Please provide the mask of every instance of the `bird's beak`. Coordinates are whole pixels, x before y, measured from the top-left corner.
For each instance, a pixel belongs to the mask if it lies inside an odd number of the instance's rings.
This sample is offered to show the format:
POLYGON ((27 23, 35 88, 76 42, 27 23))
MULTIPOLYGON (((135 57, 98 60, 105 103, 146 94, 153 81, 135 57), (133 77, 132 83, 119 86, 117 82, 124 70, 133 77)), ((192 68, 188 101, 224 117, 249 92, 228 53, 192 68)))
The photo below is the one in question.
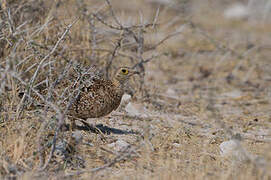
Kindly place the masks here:
POLYGON ((132 74, 138 74, 139 76, 140 72, 136 70, 135 70, 134 69, 132 74))

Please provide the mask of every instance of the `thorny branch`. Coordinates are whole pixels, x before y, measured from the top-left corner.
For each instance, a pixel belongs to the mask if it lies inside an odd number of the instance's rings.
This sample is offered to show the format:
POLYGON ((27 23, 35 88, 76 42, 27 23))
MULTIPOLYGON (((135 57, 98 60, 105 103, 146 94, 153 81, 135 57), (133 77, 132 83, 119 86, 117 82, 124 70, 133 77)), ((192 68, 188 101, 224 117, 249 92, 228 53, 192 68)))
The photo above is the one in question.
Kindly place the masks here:
POLYGON ((30 85, 34 83, 35 80, 42 65, 45 61, 46 60, 53 54, 59 45, 60 43, 64 38, 70 30, 71 28, 74 24, 75 23, 76 23, 78 19, 75 20, 67 26, 65 30, 54 46, 50 52, 41 60, 32 78, 30 81, 30 85))
POLYGON ((22 110, 22 105, 26 98, 26 95, 29 95, 31 91, 29 91, 34 85, 34 83, 43 64, 56 50, 60 43, 68 33, 73 25, 78 19, 75 20, 67 26, 65 30, 52 49, 39 63, 38 66, 31 79, 28 86, 25 87, 27 87, 25 92, 22 98, 20 105, 17 110, 17 114, 19 115, 22 110))
POLYGON ((121 37, 117 42, 111 55, 108 61, 107 62, 106 68, 105 69, 106 73, 106 77, 109 79, 109 70, 112 64, 114 58, 116 57, 118 49, 122 48, 121 47, 121 43, 122 39, 121 37))
MULTIPOLYGON (((51 150, 48 158, 45 164, 41 168, 42 164, 42 160, 40 160, 40 165, 41 169, 39 170, 44 170, 48 165, 51 160, 52 157, 55 150, 56 141, 59 135, 60 130, 64 123, 64 120, 66 112, 62 113, 60 109, 49 100, 51 95, 52 88, 57 84, 59 79, 54 83, 50 86, 50 88, 48 92, 48 98, 46 99, 36 90, 33 87, 34 82, 38 75, 38 73, 44 62, 54 53, 61 42, 68 33, 73 25, 77 20, 77 19, 70 23, 65 30, 52 49, 40 62, 34 74, 29 83, 24 82, 18 75, 14 74, 12 74, 14 78, 18 79, 21 83, 27 87, 22 99, 21 102, 23 102, 26 97, 27 94, 28 96, 28 91, 32 91, 46 104, 50 107, 54 109, 57 114, 58 123, 53 140, 51 150)), ((41 155, 40 158, 42 158, 41 155)))
MULTIPOLYGON (((97 20, 103 24, 111 29, 113 29, 124 32, 121 34, 124 34, 132 36, 136 43, 137 49, 137 54, 135 58, 132 59, 139 59, 140 62, 136 65, 133 67, 137 67, 141 72, 140 81, 141 86, 141 90, 144 83, 144 81, 145 69, 143 65, 145 63, 149 62, 152 58, 146 61, 143 57, 144 51, 144 32, 146 27, 151 26, 153 29, 156 24, 158 17, 159 13, 159 9, 157 10, 156 15, 153 22, 151 23, 141 25, 137 26, 124 27, 120 22, 116 16, 116 15, 109 0, 105 0, 109 8, 111 15, 118 26, 115 26, 108 23, 97 14, 92 14, 97 20), (135 30, 133 29, 138 29, 136 34, 135 30)), ((121 48, 121 44, 122 38, 120 38, 117 42, 108 61, 105 69, 107 78, 109 77, 109 70, 112 64, 114 58, 117 54, 117 50, 121 48)), ((156 46, 157 47, 158 46, 165 41, 166 41, 166 39, 156 46)), ((170 38, 169 36, 167 39, 170 38)), ((152 48, 155 49, 155 48, 156 47, 152 48)))
POLYGON ((108 4, 110 11, 111 14, 117 24, 121 27, 122 27, 121 23, 120 22, 116 16, 114 11, 113 10, 112 6, 109 0, 106 0, 107 5, 108 4))

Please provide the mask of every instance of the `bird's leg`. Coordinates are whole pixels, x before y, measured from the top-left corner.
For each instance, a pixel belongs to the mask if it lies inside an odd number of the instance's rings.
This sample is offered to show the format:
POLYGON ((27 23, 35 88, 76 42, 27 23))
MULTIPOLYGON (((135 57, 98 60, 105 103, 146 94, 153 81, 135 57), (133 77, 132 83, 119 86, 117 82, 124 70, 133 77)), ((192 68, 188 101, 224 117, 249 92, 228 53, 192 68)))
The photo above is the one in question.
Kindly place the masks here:
POLYGON ((72 119, 70 125, 70 131, 72 131, 76 130, 76 126, 77 128, 76 124, 75 119, 72 119))
POLYGON ((104 139, 103 133, 96 125, 96 123, 92 124, 89 123, 82 119, 80 119, 81 124, 82 123, 91 131, 98 134, 101 134, 104 139))
POLYGON ((76 122, 76 118, 75 118, 71 116, 69 116, 69 120, 68 124, 63 125, 66 127, 64 127, 65 129, 63 130, 67 131, 71 131, 71 132, 75 130, 76 130, 77 127, 76 122))
POLYGON ((91 124, 90 124, 84 120, 80 120, 80 122, 84 124, 89 130, 96 132, 96 126, 95 126, 91 124))

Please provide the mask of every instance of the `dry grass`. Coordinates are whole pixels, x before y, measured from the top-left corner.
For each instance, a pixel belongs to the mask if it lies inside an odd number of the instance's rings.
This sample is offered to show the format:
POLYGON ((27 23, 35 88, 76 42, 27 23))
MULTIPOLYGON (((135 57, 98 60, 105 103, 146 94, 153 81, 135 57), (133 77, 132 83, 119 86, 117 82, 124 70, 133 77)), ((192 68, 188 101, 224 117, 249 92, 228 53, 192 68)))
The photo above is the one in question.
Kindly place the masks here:
POLYGON ((20 178, 65 179, 81 178, 86 179, 181 179, 267 179, 271 179, 271 131, 270 98, 271 94, 270 35, 271 28, 267 12, 264 19, 258 16, 250 16, 244 19, 230 20, 223 18, 223 10, 229 5, 218 1, 207 4, 196 1, 173 1, 165 4, 154 1, 122 1, 74 0, 58 1, 2 0, 1 4, 0 17, 0 115, 0 179, 20 178), (127 87, 127 93, 134 97, 123 102, 118 110, 121 114, 114 112, 108 117, 87 120, 92 124, 100 124, 111 133, 94 133, 88 129, 72 131, 60 131, 63 122, 69 123, 69 119, 66 115, 66 107, 61 106, 61 101, 65 97, 63 92, 56 101, 51 101, 50 96, 57 91, 56 85, 68 76, 70 71, 83 72, 90 66, 109 77, 119 65, 133 66, 141 71, 141 76, 133 79, 127 87), (221 156, 219 145, 227 140, 236 140, 238 155, 221 156), (39 93, 42 87, 48 89, 46 94, 39 93), (36 104, 46 105, 41 107, 36 104), (23 89, 24 95, 20 94, 23 89))

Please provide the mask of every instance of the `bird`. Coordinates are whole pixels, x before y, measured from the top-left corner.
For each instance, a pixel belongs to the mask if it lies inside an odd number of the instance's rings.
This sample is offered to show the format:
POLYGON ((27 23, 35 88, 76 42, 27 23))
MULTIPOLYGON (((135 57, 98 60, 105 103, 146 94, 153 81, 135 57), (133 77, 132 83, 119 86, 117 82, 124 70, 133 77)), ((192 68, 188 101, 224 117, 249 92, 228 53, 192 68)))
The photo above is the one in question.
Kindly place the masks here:
MULTIPOLYGON (((52 101, 59 105, 59 108, 63 110, 63 112, 70 117, 71 126, 71 130, 76 128, 75 120, 78 120, 89 127, 91 127, 85 122, 89 118, 99 118, 107 115, 118 108, 121 102, 122 96, 124 95, 126 82, 135 74, 141 74, 133 68, 127 67, 121 67, 116 70, 113 77, 110 79, 105 78, 93 70, 96 68, 91 68, 85 71, 80 68, 70 73, 65 80, 63 80, 56 85, 54 89, 50 92, 49 88, 42 85, 37 88, 40 94, 46 97, 48 101, 52 101)), ((43 103, 40 103, 41 98, 40 100, 39 96, 31 95, 30 107, 45 107, 43 103)), ((18 94, 21 97, 25 94, 22 92, 18 94)))
POLYGON ((90 78, 85 80, 80 87, 78 93, 70 107, 68 108, 68 112, 67 114, 75 118, 85 120, 89 118, 97 118, 105 116, 109 114, 118 108, 121 102, 122 97, 124 94, 124 87, 127 81, 134 75, 139 73, 138 71, 132 68, 128 67, 119 67, 116 71, 112 79, 106 79, 98 76, 94 76, 90 78))

